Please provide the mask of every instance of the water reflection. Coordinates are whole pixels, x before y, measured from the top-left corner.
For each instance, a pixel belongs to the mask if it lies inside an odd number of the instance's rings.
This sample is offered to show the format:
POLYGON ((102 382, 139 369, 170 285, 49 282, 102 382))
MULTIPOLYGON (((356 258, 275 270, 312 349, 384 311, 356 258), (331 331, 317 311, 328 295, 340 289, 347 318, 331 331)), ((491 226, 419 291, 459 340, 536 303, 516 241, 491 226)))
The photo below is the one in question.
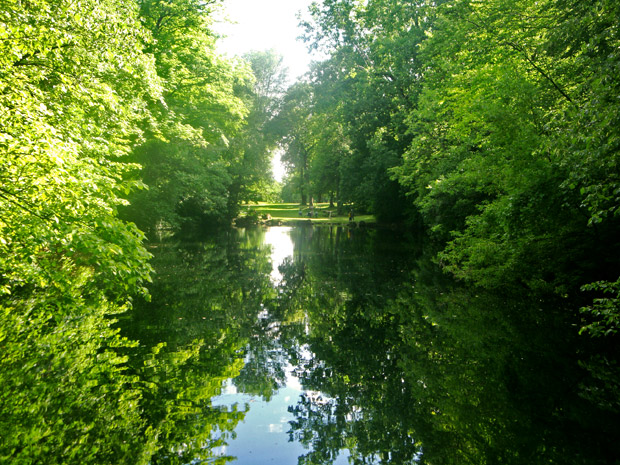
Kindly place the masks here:
POLYGON ((294 248, 293 242, 290 235, 292 228, 288 227, 275 227, 273 228, 269 228, 265 231, 264 240, 264 244, 271 246, 271 253, 270 258, 272 266, 271 278, 275 285, 280 283, 282 279, 282 275, 279 270, 279 268, 286 259, 293 256, 294 248))
MULTIPOLYGON (((245 365, 240 375, 234 379, 229 380, 222 394, 213 399, 213 405, 226 406, 230 411, 241 404, 249 409, 242 423, 238 425, 235 431, 236 435, 224 446, 214 451, 223 456, 235 457, 235 463, 242 465, 256 465, 270 463, 283 464, 296 463, 299 456, 303 456, 306 446, 300 441, 289 440, 290 425, 295 419, 293 407, 301 398, 321 394, 305 392, 298 379, 299 366, 294 366, 290 363, 283 345, 283 328, 298 326, 295 320, 283 321, 279 299, 263 302, 262 311, 258 317, 264 330, 259 334, 255 334, 246 348, 245 365), (269 388, 256 393, 244 388, 246 378, 258 378, 260 373, 267 374, 264 379, 270 379, 269 388), (264 341, 264 336, 268 336, 268 341, 264 341)), ((272 269, 270 276, 274 286, 280 287, 280 291, 287 287, 282 273, 289 269, 293 261, 294 246, 291 235, 292 228, 281 227, 266 229, 262 242, 270 251, 270 258, 272 269)), ((347 454, 340 454, 333 464, 347 464, 347 454)), ((309 351, 299 348, 298 354, 309 356, 309 351)))
POLYGON ((249 411, 242 422, 237 426, 235 439, 230 440, 227 445, 216 452, 225 455, 237 457, 235 463, 244 465, 274 463, 279 464, 296 463, 297 457, 303 453, 303 448, 298 442, 289 442, 287 432, 290 428, 289 423, 295 418, 288 410, 288 406, 294 403, 302 392, 301 385, 292 377, 287 377, 286 383, 267 401, 258 397, 237 392, 236 389, 226 389, 223 394, 214 399, 214 405, 222 405, 229 406, 237 404, 249 406, 249 411))
POLYGON ((451 282, 427 259, 422 241, 404 240, 391 232, 306 227, 241 230, 200 242, 159 244, 154 249, 157 272, 152 303, 141 305, 123 327, 126 334, 141 341, 146 355, 160 342, 168 360, 149 377, 155 387, 149 404, 154 416, 177 412, 164 450, 153 463, 172 463, 170 451, 183 451, 178 463, 209 463, 231 461, 237 464, 431 464, 604 464, 619 459, 617 393, 606 390, 582 364, 596 346, 577 336, 571 303, 524 295, 473 293, 451 282))

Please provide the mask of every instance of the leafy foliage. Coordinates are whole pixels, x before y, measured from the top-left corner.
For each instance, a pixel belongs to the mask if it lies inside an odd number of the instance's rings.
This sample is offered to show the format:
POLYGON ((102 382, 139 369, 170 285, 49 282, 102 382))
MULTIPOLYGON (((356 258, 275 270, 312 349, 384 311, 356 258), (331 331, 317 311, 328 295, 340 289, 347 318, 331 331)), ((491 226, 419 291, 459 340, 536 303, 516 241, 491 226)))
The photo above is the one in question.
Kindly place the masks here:
POLYGON ((0 454, 4 462, 31 463, 42 459, 67 463, 119 462, 147 463, 150 452, 156 448, 156 433, 145 424, 137 407, 142 393, 136 386, 137 379, 124 373, 125 358, 117 351, 134 346, 111 328, 112 316, 129 308, 129 295, 146 294, 144 284, 150 280, 149 253, 140 245, 144 235, 134 226, 120 221, 115 214, 123 196, 137 184, 123 179, 131 166, 122 162, 142 133, 138 124, 146 113, 145 99, 158 98, 160 90, 151 59, 140 51, 145 34, 137 21, 135 4, 111 1, 89 1, 77 12, 69 2, 28 2, 4 2, 1 15, 0 102, 0 208, 3 213, 0 222, 0 343, 2 347, 1 373, 3 385, 0 454))
POLYGON ((130 196, 131 205, 123 214, 135 222, 145 231, 152 232, 158 228, 170 228, 177 231, 184 223, 207 224, 221 222, 227 210, 229 187, 232 181, 226 150, 230 139, 240 128, 247 109, 236 88, 251 78, 250 72, 244 67, 218 56, 215 50, 215 38, 210 31, 210 14, 216 2, 200 2, 189 0, 166 2, 145 0, 140 3, 140 20, 152 38, 145 46, 145 52, 153 55, 156 71, 162 86, 162 98, 149 104, 152 116, 148 124, 147 139, 133 152, 133 159, 144 167, 135 177, 143 180, 150 188, 130 196))
POLYGON ((237 83, 251 78, 248 69, 217 57, 207 23, 215 2, 86 0, 78 3, 60 0, 6 1, 0 6, 0 334, 0 380, 4 386, 0 398, 0 461, 15 463, 151 463, 155 454, 170 463, 182 463, 184 440, 196 451, 240 420, 241 412, 211 412, 211 418, 198 425, 191 419, 209 412, 207 403, 225 379, 240 370, 237 359, 206 377, 200 367, 206 344, 198 339, 164 351, 159 345, 141 352, 137 343, 122 336, 114 326, 116 317, 131 308, 135 296, 149 296, 145 286, 151 281, 150 253, 143 247, 144 234, 133 224, 120 219, 118 210, 135 194, 136 221, 145 227, 158 222, 177 224, 185 217, 201 218, 225 212, 231 176, 224 153, 226 138, 239 129, 247 108, 235 93, 237 83), (135 193, 145 182, 150 184, 151 190, 135 193))
POLYGON ((231 176, 231 182, 228 195, 228 216, 235 216, 239 211, 240 202, 268 200, 269 192, 274 190, 271 168, 271 159, 277 146, 278 135, 273 129, 272 121, 279 110, 281 97, 284 91, 286 78, 286 69, 283 68, 282 59, 274 50, 262 52, 250 52, 243 57, 251 69, 254 80, 247 83, 240 93, 249 110, 243 127, 232 140, 227 152, 229 163, 228 170, 231 176))
POLYGON ((291 89, 287 98, 297 106, 286 118, 291 126, 286 136, 299 142, 289 146, 288 159, 296 174, 289 179, 309 195, 320 195, 327 185, 341 202, 352 202, 358 210, 371 210, 381 220, 392 221, 406 217, 412 226, 422 226, 444 247, 436 259, 456 277, 489 288, 511 286, 550 290, 562 295, 577 295, 582 286, 590 282, 614 282, 618 276, 619 191, 618 186, 618 75, 618 5, 606 0, 586 4, 576 1, 493 0, 489 1, 421 2, 326 0, 310 7, 311 20, 304 23, 310 48, 320 49, 329 56, 308 75, 305 100, 294 100, 299 87, 291 89))

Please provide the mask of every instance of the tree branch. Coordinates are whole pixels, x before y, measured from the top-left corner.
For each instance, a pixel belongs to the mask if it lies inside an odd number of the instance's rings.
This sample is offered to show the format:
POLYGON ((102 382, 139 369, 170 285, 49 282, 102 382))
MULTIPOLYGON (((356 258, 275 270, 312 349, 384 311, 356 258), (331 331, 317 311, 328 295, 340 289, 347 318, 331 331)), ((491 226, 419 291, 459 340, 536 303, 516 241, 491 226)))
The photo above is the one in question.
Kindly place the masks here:
MULTIPOLYGON (((540 74, 551 83, 554 88, 569 102, 574 105, 574 101, 572 99, 554 79, 537 64, 531 56, 530 56, 525 48, 512 41, 506 40, 498 43, 501 45, 507 45, 522 54, 526 61, 540 74)), ((480 24, 468 18, 463 18, 464 21, 473 25, 479 29, 483 29, 490 33, 491 31, 487 24, 482 20, 480 24)))
POLYGON ((505 44, 511 47, 515 50, 521 53, 528 63, 546 79, 550 82, 557 91, 567 100, 574 105, 574 101, 572 99, 553 78, 540 67, 532 58, 527 52, 524 48, 515 43, 506 40, 505 44))
POLYGON ((46 217, 36 212, 32 209, 33 205, 27 205, 30 203, 22 200, 23 199, 18 199, 16 195, 0 187, 0 197, 5 199, 7 201, 14 204, 23 210, 45 221, 50 221, 51 216, 46 217), (26 203, 27 206, 23 205, 22 202, 26 203))

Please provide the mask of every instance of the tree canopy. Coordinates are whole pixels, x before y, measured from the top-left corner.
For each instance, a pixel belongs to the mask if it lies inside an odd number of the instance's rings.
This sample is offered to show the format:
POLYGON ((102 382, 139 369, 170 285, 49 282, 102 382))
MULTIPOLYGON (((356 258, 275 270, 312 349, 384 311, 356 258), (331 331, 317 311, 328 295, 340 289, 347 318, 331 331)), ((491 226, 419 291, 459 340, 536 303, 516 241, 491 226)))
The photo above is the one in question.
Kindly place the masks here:
MULTIPOLYGON (((154 346, 136 356, 136 343, 121 336, 114 322, 140 296, 147 298, 152 269, 144 240, 161 230, 177 232, 186 226, 228 224, 242 203, 272 196, 275 190, 269 167, 271 152, 281 148, 289 173, 286 189, 300 204, 323 200, 428 234, 438 251, 434 259, 447 271, 470 286, 543 292, 580 301, 583 333, 617 343, 620 314, 620 41, 620 3, 614 0, 438 0, 325 0, 313 3, 303 27, 308 48, 322 50, 327 59, 314 64, 305 79, 287 88, 281 59, 274 51, 256 52, 232 60, 218 55, 212 21, 221 0, 0 0, 0 353, 0 410, 0 460, 28 464, 42 459, 59 463, 147 463, 163 447, 161 437, 173 438, 169 421, 184 406, 171 401, 151 419, 142 410, 154 391, 174 392, 176 377, 201 356, 201 341, 166 351, 154 346)), ((200 386, 204 393, 216 390, 220 379, 242 369, 233 359, 200 386)), ((606 351, 596 363, 602 381, 614 372, 612 357, 606 351)), ((225 430, 241 418, 236 414, 214 419, 213 427, 225 430)))
MULTIPOLYGON (((605 289, 611 299, 618 291, 619 235, 619 96, 617 4, 602 0, 585 4, 574 1, 502 1, 400 2, 391 0, 326 0, 311 6, 311 19, 304 24, 309 47, 322 50, 328 58, 314 66, 305 83, 290 88, 284 100, 292 103, 290 114, 279 114, 288 122, 286 159, 292 170, 288 181, 297 187, 300 201, 336 191, 338 200, 374 214, 382 221, 403 221, 430 234, 443 249, 436 258, 449 273, 474 284, 494 288, 510 285, 574 296, 584 284, 586 292, 605 289)), ((606 300, 615 310, 590 305, 586 311, 617 321, 618 307, 606 300)))

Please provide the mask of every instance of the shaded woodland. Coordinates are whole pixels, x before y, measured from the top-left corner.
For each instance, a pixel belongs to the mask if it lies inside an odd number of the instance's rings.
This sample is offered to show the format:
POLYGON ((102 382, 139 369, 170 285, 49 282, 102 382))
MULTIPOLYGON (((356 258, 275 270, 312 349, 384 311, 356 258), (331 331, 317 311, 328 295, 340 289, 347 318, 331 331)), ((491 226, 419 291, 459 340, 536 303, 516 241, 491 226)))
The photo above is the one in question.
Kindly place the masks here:
MULTIPOLYGON (((217 54, 213 18, 223 2, 218 0, 2 0, 0 11, 0 354, 0 461, 31 464, 44 459, 54 463, 149 463, 173 436, 173 420, 187 405, 171 401, 156 417, 144 412, 154 392, 164 392, 175 379, 195 373, 188 366, 200 360, 201 342, 165 352, 154 346, 148 356, 137 349, 139 342, 121 335, 114 322, 139 299, 148 299, 153 268, 146 241, 160 233, 228 226, 244 202, 281 199, 307 204, 319 199, 376 216, 379 221, 430 238, 436 251, 432 260, 467 286, 533 295, 538 292, 574 304, 575 332, 590 341, 596 353, 587 367, 600 382, 588 394, 603 408, 618 412, 619 372, 617 356, 620 291, 620 5, 616 0, 502 0, 474 1, 324 0, 311 5, 309 19, 302 24, 307 45, 325 55, 302 80, 288 87, 280 56, 270 50, 232 59, 217 54), (274 150, 280 149, 289 174, 281 186, 272 179, 270 163, 274 150)), ((201 387, 204 400, 217 391, 219 382, 242 368, 232 359, 201 387)), ((233 413, 209 419, 212 428, 227 432, 242 416, 233 413)))

